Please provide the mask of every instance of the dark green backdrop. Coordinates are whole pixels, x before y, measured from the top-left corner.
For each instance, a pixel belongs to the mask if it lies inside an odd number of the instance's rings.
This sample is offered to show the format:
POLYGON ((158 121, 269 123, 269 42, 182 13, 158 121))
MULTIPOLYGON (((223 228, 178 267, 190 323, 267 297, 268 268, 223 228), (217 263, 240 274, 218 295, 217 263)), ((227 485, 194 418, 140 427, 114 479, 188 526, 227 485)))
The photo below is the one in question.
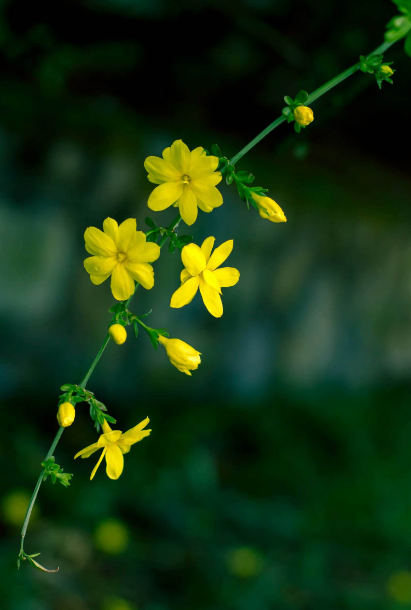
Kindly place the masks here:
MULTIPOLYGON (((284 124, 241 161, 237 168, 251 170, 284 210, 289 222, 276 226, 247 211, 232 187, 222 186, 225 205, 208 215, 201 213, 191 231, 197 244, 208 235, 236 241, 229 263, 242 271, 238 286, 225 291, 223 319, 211 318, 199 298, 181 310, 169 309, 170 296, 179 284, 180 257, 164 251, 155 266, 156 284, 152 291, 139 290, 131 309, 140 314, 153 307, 152 325, 163 326, 204 353, 201 366, 190 379, 171 367, 163 349, 155 352, 144 334, 120 347, 110 344, 89 384, 125 430, 149 415, 153 433, 127 455, 124 473, 118 481, 108 481, 103 468, 92 482, 88 481, 95 459, 73 462, 74 453, 97 439, 85 408, 79 407, 75 425, 64 434, 55 459, 75 476, 70 488, 44 483, 26 541, 27 552, 43 551, 40 559, 48 567, 60 566, 59 574, 43 574, 25 565, 15 570, 21 523, 44 456, 56 431, 56 405, 60 384, 79 382, 95 355, 106 330, 112 298, 107 284, 93 287, 83 267, 85 227, 100 226, 105 217, 136 217, 143 230, 150 190, 142 162, 180 137, 192 148, 217 143, 229 158, 281 113, 283 95, 316 88, 380 44, 386 22, 398 11, 388 0, 245 0, 239 1, 94 0, 49 2, 4 1, 0 2, 0 320, 1 481, 0 504, 0 596, 4 610, 364 610, 395 610, 411 605, 411 427, 410 394, 411 346, 410 74, 411 62, 398 43, 385 56, 395 63, 394 87, 385 83, 381 92, 370 75, 357 74, 314 104, 315 122, 299 136, 284 124)), ((154 215, 160 224, 170 223, 174 209, 154 215)))

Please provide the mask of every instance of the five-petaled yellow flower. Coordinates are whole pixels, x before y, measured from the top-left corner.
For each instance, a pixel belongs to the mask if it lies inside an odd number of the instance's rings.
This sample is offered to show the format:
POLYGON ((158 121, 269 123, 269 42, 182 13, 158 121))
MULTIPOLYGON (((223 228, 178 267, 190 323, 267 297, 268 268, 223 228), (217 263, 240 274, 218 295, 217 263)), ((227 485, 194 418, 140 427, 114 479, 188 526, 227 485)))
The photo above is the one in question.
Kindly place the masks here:
POLYGON ((215 208, 222 205, 223 199, 216 186, 222 179, 221 173, 216 171, 219 161, 218 157, 207 155, 203 147, 199 147, 190 152, 189 148, 181 140, 177 140, 169 147, 163 151, 163 158, 151 156, 146 159, 144 165, 148 173, 148 180, 158 185, 151 194, 148 200, 148 207, 155 211, 161 211, 172 205, 179 208, 182 219, 188 225, 192 225, 197 220, 198 207, 205 212, 210 212, 215 208))
POLYGON ((86 250, 94 256, 85 259, 84 264, 86 271, 90 274, 90 278, 93 284, 99 285, 111 275, 111 288, 114 298, 120 301, 128 299, 135 291, 135 281, 139 282, 144 288, 151 289, 154 284, 154 271, 150 263, 158 259, 160 254, 160 247, 154 243, 147 243, 145 234, 141 231, 137 231, 136 219, 127 219, 119 226, 115 220, 108 218, 103 223, 104 232, 94 227, 87 228, 84 235, 86 250))
POLYGON ((96 472, 100 464, 104 457, 106 458, 106 473, 110 479, 118 479, 122 473, 124 466, 124 461, 123 454, 128 453, 132 445, 140 441, 145 437, 150 435, 151 430, 142 430, 150 422, 148 417, 138 425, 124 433, 118 430, 112 430, 106 421, 102 424, 103 432, 98 441, 82 450, 76 454, 74 460, 78 457, 87 458, 100 449, 103 450, 99 459, 90 476, 91 481, 94 477, 96 472))
POLYGON ((217 269, 228 257, 233 249, 233 240, 226 241, 211 254, 214 245, 215 237, 208 237, 203 243, 201 247, 192 243, 183 248, 181 256, 184 267, 180 277, 182 285, 172 296, 170 306, 174 308, 180 308, 192 301, 199 287, 205 306, 214 317, 221 317, 223 313, 223 307, 221 297, 221 288, 234 286, 238 282, 240 274, 237 269, 228 267, 217 269))

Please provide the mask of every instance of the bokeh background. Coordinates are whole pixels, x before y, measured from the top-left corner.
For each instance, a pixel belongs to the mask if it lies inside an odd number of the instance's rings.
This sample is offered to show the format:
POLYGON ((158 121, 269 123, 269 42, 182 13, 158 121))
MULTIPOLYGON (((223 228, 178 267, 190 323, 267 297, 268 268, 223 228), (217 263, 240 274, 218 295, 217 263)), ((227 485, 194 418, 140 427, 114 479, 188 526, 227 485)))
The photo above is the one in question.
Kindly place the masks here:
MULTIPOLYGON (((164 251, 155 266, 156 284, 152 291, 139 290, 131 309, 140 315, 153 307, 150 324, 166 328, 204 353, 201 367, 189 379, 171 366, 163 349, 155 352, 144 334, 120 347, 110 344, 88 386, 127 430, 149 414, 153 433, 127 455, 124 474, 117 482, 108 480, 102 467, 92 484, 88 479, 95 460, 73 461, 74 453, 97 439, 86 409, 79 407, 75 425, 65 433, 55 453, 57 462, 74 475, 71 488, 43 483, 26 542, 26 552, 42 552, 40 559, 47 567, 61 566, 59 574, 44 574, 24 564, 18 573, 15 566, 23 517, 45 453, 56 431, 56 404, 61 383, 80 381, 96 353, 106 329, 113 300, 107 283, 95 288, 83 268, 85 227, 99 225, 109 215, 120 221, 134 216, 143 230, 150 185, 142 161, 181 137, 191 148, 217 143, 229 158, 281 113, 283 95, 294 95, 302 88, 311 91, 381 43, 385 24, 398 10, 387 0, 224 0, 85 0, 48 3, 2 0, 0 7, 0 315, 1 490, 0 495, 0 596, 4 610, 144 610, 399 609, 411 606, 411 432, 410 395, 411 351, 411 189, 409 140, 410 60, 398 42, 385 56, 396 63, 395 84, 379 91, 372 76, 358 74, 313 104, 315 122, 299 136, 283 124, 239 163, 238 168, 250 170, 283 208, 289 221, 279 226, 262 220, 254 210, 248 212, 232 187, 222 186, 225 205, 180 232, 192 234, 196 243, 213 234, 219 243, 233 237, 236 245, 228 263, 242 271, 239 285, 225 291, 223 319, 213 319, 198 298, 188 307, 171 311, 168 300, 179 284, 180 256, 164 251)), ((175 210, 153 214, 158 224, 169 224, 175 210)))

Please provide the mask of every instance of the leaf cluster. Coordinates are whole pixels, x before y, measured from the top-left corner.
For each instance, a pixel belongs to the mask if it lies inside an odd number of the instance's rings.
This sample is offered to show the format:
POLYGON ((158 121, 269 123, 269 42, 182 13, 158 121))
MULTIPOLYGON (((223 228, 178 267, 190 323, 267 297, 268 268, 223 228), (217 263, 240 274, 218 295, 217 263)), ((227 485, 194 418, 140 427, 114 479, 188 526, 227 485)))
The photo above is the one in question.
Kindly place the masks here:
POLYGON ((164 237, 165 236, 171 240, 168 247, 169 252, 173 253, 177 248, 180 252, 184 246, 193 241, 193 237, 189 235, 178 236, 177 232, 178 230, 177 228, 172 230, 162 227, 158 227, 155 222, 151 217, 146 217, 145 222, 150 229, 146 234, 146 238, 148 242, 153 242, 157 243, 159 236, 164 237))
MULTIPOLYGON (((386 66, 391 66, 393 62, 386 63, 382 64, 383 60, 383 54, 376 54, 366 57, 361 55, 359 59, 359 64, 360 70, 364 73, 374 74, 378 85, 381 90, 383 80, 393 85, 392 79, 389 76, 384 74, 382 70, 383 65, 386 66)), ((392 70, 393 74, 396 70, 392 70)))
POLYGON ((41 466, 44 468, 43 481, 47 480, 49 475, 54 485, 57 480, 65 487, 67 487, 70 485, 70 481, 73 476, 72 474, 66 473, 63 472, 63 468, 58 465, 55 461, 54 455, 46 460, 41 462, 41 466))
POLYGON ((404 50, 407 55, 411 57, 411 0, 392 0, 402 14, 394 17, 390 20, 386 26, 387 30, 385 34, 385 40, 392 43, 397 41, 404 37, 405 37, 404 50))
MULTIPOLYGON (((69 402, 74 405, 83 402, 89 402, 90 416, 94 422, 98 433, 102 424, 106 421, 110 423, 116 423, 115 419, 107 413, 107 408, 103 403, 95 398, 94 393, 75 384, 69 384, 65 384, 60 388, 64 393, 60 395, 58 406, 65 402, 69 402)), ((119 306, 125 306, 121 303, 111 309, 110 311, 119 306)))

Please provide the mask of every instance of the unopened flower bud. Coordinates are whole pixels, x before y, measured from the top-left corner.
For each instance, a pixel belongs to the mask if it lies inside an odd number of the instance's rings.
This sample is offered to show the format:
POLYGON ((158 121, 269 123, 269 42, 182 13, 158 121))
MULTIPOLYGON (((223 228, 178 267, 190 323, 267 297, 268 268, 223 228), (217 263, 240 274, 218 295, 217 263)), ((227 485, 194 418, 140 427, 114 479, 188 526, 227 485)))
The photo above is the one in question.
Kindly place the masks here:
POLYGON ((161 335, 157 339, 165 348, 171 363, 173 365, 180 371, 190 376, 191 376, 191 370, 196 370, 201 362, 200 356, 202 354, 186 343, 178 339, 169 339, 161 335))
POLYGON ((73 405, 69 402, 65 402, 60 405, 58 409, 57 418, 58 422, 61 427, 66 427, 70 426, 74 422, 75 416, 75 409, 73 405))
POLYGON ((118 324, 114 324, 109 327, 109 331, 108 331, 111 338, 115 343, 119 345, 123 344, 126 340, 127 338, 127 334, 126 330, 122 325, 118 324))
POLYGON ((394 73, 394 71, 388 65, 384 64, 380 66, 380 73, 385 77, 389 77, 393 75, 394 73))
POLYGON ((314 119, 314 115, 312 109, 308 107, 304 106, 298 106, 294 111, 294 117, 297 123, 302 126, 306 126, 310 124, 314 119))
POLYGON ((259 195, 253 192, 252 193, 252 197, 256 203, 258 207, 259 213, 261 217, 275 223, 286 222, 287 220, 283 211, 279 205, 272 199, 268 197, 259 195))

